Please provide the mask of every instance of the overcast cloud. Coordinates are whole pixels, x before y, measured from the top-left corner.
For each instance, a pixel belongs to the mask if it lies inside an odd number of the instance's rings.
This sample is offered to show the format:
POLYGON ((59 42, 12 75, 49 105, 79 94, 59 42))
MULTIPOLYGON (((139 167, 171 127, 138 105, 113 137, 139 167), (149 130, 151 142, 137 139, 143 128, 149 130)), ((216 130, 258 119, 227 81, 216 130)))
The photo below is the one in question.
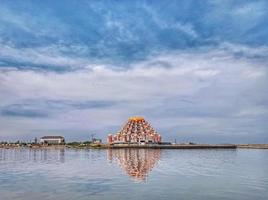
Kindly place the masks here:
POLYGON ((0 140, 32 140, 36 136, 56 134, 65 136, 67 140, 87 140, 92 132, 98 137, 104 139, 108 133, 115 133, 129 117, 135 115, 144 116, 162 135, 164 140, 191 141, 206 143, 268 143, 268 46, 267 1, 199 1, 162 1, 151 3, 147 1, 53 1, 21 1, 13 2, 2 0, 0 7, 0 140))

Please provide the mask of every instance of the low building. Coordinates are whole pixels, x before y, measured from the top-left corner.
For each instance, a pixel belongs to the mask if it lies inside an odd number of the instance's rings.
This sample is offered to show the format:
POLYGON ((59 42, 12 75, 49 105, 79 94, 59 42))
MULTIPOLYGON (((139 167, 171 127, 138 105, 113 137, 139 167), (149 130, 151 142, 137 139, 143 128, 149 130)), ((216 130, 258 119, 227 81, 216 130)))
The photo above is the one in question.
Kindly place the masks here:
POLYGON ((102 140, 100 139, 93 138, 92 143, 95 144, 101 144, 102 142, 102 140))
POLYGON ((40 143, 43 144, 64 144, 65 142, 65 141, 64 137, 60 136, 44 136, 40 138, 40 143))
POLYGON ((107 138, 107 142, 110 144, 137 144, 141 145, 146 144, 152 144, 161 143, 161 138, 160 134, 156 132, 148 122, 142 117, 132 117, 130 118, 129 118, 125 125, 123 125, 122 129, 116 134, 115 135, 109 134, 107 138))

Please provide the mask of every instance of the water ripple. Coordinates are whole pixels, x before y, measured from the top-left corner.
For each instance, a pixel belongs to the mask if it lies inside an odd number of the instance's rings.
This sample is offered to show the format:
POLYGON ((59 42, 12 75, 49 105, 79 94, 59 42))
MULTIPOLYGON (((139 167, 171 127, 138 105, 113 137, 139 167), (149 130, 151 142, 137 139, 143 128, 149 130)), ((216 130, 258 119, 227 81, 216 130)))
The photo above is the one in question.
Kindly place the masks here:
POLYGON ((95 199, 120 199, 128 196, 128 200, 135 199, 176 199, 180 198, 185 199, 267 199, 268 193, 268 151, 262 150, 171 150, 135 149, 105 150, 74 150, 70 149, 52 150, 35 150, 27 149, 0 149, 0 189, 1 199, 10 200, 31 200, 40 199, 59 200, 74 199, 78 200, 95 199))

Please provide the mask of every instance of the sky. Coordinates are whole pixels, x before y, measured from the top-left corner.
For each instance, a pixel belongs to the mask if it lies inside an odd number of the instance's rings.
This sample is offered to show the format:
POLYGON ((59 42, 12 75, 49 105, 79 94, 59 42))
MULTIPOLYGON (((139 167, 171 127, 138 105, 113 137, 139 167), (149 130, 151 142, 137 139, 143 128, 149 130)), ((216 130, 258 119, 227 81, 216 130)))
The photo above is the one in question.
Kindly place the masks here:
POLYGON ((202 1, 186 0, 156 0, 152 1, 138 0, 67 0, 61 1, 1 0, 0 7, 0 141, 30 140, 46 135, 62 135, 69 141, 89 140, 91 134, 105 140, 107 134, 116 133, 130 116, 143 116, 162 136, 165 141, 208 143, 268 143, 268 0, 206 0, 202 1))

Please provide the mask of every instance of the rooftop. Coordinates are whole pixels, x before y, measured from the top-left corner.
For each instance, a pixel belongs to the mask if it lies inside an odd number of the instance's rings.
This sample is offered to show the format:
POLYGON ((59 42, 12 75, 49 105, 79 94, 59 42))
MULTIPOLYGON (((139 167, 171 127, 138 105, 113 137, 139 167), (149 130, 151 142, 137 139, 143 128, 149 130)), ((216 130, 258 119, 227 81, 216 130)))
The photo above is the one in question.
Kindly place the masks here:
POLYGON ((64 139, 64 137, 60 136, 45 136, 41 137, 41 139, 64 139))
POLYGON ((129 120, 132 121, 140 121, 144 120, 144 118, 139 116, 133 116, 135 117, 130 117, 129 120))

